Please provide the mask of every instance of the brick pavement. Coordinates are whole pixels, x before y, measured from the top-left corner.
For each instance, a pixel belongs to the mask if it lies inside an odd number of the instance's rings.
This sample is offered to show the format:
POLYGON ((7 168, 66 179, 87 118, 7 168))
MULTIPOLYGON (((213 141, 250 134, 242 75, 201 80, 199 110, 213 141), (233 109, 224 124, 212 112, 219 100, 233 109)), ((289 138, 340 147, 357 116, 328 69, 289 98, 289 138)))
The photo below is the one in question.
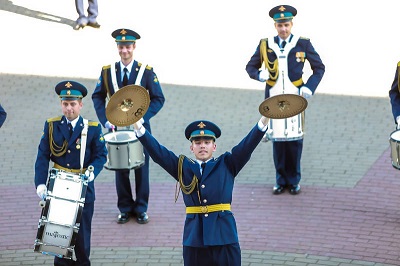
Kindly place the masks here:
MULTIPOLYGON (((270 192, 274 181, 271 143, 261 143, 254 152, 251 160, 238 176, 234 193, 233 208, 238 226, 243 265, 293 265, 297 266, 322 265, 400 265, 399 251, 400 237, 398 233, 400 221, 398 188, 400 184, 399 173, 390 166, 388 139, 393 128, 389 100, 385 98, 317 94, 309 103, 307 114, 302 166, 302 193, 296 197, 286 194, 274 196, 270 192)), ((33 52, 24 55, 26 60, 34 62, 42 76, 0 73, 0 89, 1 101, 8 113, 7 121, 1 129, 0 156, 0 265, 52 265, 53 258, 32 252, 40 211, 33 183, 33 168, 37 147, 45 119, 61 114, 53 88, 55 84, 66 77, 49 77, 43 67, 42 56, 48 51, 55 51, 49 47, 32 42, 33 52)), ((93 266, 166 265, 182 265, 181 237, 184 218, 184 207, 180 199, 174 204, 175 182, 158 166, 151 162, 150 224, 140 225, 133 222, 123 225, 115 224, 117 212, 113 172, 104 170, 96 181, 97 198, 93 223, 92 250, 91 258, 93 266)), ((164 144, 177 153, 189 154, 188 144, 183 135, 184 128, 191 120, 206 118, 214 121, 222 127, 222 136, 218 144, 217 155, 229 149, 239 141, 259 118, 258 105, 263 96, 263 91, 162 84, 167 100, 165 106, 152 122, 154 135, 164 144)), ((28 22, 36 26, 36 33, 51 30, 56 39, 78 40, 72 48, 80 47, 80 42, 89 42, 97 32, 88 30, 85 35, 78 35, 70 29, 75 10, 64 10, 59 17, 58 6, 47 5, 41 12, 40 2, 29 2, 27 9, 16 1, 0 0, 1 20, 13 25, 28 22)), ((96 119, 91 101, 86 99, 83 115, 90 119, 96 119)), ((3 36, 19 33, 15 28, 2 27, 3 36)), ((95 79, 78 78, 89 88, 94 88, 95 79)), ((13 73, 27 65, 8 65, 13 73)), ((59 58, 66 58, 62 53, 59 58)))
MULTIPOLYGON (((391 119, 388 99, 363 97, 317 94, 310 102, 307 112, 307 131, 303 156, 303 193, 295 197, 288 194, 273 196, 271 192, 274 176, 270 143, 260 143, 251 160, 239 175, 234 194, 233 209, 237 220, 244 265, 400 265, 399 250, 400 238, 398 234, 400 213, 397 207, 399 178, 397 172, 390 164, 388 139, 393 127, 391 119)), ((0 145, 3 152, 0 162, 1 175, 0 188, 0 229, 3 240, 0 246, 0 265, 50 265, 53 258, 32 252, 40 212, 33 184, 33 166, 44 120, 60 113, 57 98, 53 91, 54 84, 66 77, 51 77, 27 75, 0 74, 2 101, 10 115, 1 130, 3 140, 0 145)), ((181 237, 184 218, 184 206, 180 199, 174 204, 175 183, 160 167, 151 163, 151 192, 149 210, 150 224, 140 226, 133 221, 122 226, 115 223, 117 212, 113 172, 104 169, 96 181, 97 197, 93 225, 92 248, 92 265, 182 265, 181 250, 181 237)), ((259 118, 258 107, 262 95, 261 91, 227 89, 163 84, 167 102, 157 117, 152 121, 154 134, 160 141, 177 153, 189 154, 188 144, 183 135, 183 130, 189 121, 203 117, 198 114, 204 111, 204 106, 192 103, 209 101, 209 94, 215 98, 207 109, 207 118, 221 125, 222 136, 218 143, 217 155, 229 149, 241 139, 259 118)), ((85 99, 83 115, 90 119, 96 119, 90 99, 85 99)), ((91 79, 77 79, 89 88, 93 88, 96 81, 91 79)))

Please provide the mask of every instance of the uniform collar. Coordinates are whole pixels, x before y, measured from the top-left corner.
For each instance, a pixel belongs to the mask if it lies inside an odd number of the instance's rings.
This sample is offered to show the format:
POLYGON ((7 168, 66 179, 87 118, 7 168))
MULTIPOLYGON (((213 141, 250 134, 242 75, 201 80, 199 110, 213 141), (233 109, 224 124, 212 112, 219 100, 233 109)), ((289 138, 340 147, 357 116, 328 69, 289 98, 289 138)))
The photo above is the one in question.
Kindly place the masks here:
POLYGON ((71 123, 73 128, 75 128, 76 125, 80 117, 79 115, 78 117, 71 121, 70 121, 67 119, 66 118, 67 124, 70 123, 71 123))

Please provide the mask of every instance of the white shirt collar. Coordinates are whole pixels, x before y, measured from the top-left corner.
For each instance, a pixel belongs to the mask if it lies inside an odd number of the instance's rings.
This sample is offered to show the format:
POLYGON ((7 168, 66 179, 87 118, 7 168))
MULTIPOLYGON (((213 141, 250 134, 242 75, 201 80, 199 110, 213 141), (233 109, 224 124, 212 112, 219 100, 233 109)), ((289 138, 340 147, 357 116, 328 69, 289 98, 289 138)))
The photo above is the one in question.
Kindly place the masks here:
MULTIPOLYGON (((203 161, 196 159, 197 163, 201 166, 201 165, 203 162, 203 161)), ((206 161, 204 162, 206 163, 212 159, 211 157, 210 159, 209 159, 206 161)))
POLYGON ((70 122, 67 118, 67 123, 71 123, 73 128, 74 129, 80 117, 79 115, 78 117, 71 121, 70 122))
POLYGON ((126 66, 120 61, 120 67, 122 76, 123 78, 124 73, 123 69, 126 67, 128 71, 127 70, 128 77, 129 75, 133 65, 134 60, 132 60, 131 63, 126 66))

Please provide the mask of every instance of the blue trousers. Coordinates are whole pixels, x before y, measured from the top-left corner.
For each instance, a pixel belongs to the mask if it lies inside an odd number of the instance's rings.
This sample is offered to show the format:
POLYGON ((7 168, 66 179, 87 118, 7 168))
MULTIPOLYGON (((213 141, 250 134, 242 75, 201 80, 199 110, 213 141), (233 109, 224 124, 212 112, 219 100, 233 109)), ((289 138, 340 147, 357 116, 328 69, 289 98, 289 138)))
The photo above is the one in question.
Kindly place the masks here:
POLYGON ((92 218, 94 211, 94 202, 90 203, 85 203, 82 213, 82 216, 78 234, 76 240, 74 251, 75 251, 75 255, 77 260, 75 261, 68 259, 62 259, 55 256, 54 263, 55 266, 91 266, 89 258, 90 254, 91 229, 92 218))
POLYGON ((299 140, 293 141, 273 141, 273 156, 276 172, 276 184, 283 186, 298 185, 301 179, 301 175, 300 162, 302 153, 303 145, 303 139, 299 140))
POLYGON ((183 253, 184 265, 187 266, 241 266, 241 252, 239 243, 234 243, 227 245, 212 246, 204 247, 195 247, 183 246, 183 253))
POLYGON ((118 198, 117 205, 120 212, 134 212, 136 213, 147 212, 150 189, 149 180, 149 156, 148 152, 144 149, 145 158, 145 162, 143 166, 137 169, 133 170, 135 175, 135 187, 136 199, 134 199, 131 187, 131 182, 129 177, 131 170, 117 170, 115 174, 116 180, 116 189, 118 198))

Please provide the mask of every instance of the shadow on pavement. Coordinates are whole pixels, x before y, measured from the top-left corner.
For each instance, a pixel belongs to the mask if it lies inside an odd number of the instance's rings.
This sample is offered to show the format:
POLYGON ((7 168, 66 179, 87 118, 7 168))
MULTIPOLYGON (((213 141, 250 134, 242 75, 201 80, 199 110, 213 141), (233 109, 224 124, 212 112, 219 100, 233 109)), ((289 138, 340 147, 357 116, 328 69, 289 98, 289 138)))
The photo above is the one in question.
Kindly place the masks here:
POLYGON ((2 10, 22 15, 42 20, 58 23, 64 24, 73 27, 75 23, 75 21, 55 15, 46 13, 39 11, 33 10, 20 6, 13 4, 12 1, 6 0, 0 0, 0 10, 2 10))

